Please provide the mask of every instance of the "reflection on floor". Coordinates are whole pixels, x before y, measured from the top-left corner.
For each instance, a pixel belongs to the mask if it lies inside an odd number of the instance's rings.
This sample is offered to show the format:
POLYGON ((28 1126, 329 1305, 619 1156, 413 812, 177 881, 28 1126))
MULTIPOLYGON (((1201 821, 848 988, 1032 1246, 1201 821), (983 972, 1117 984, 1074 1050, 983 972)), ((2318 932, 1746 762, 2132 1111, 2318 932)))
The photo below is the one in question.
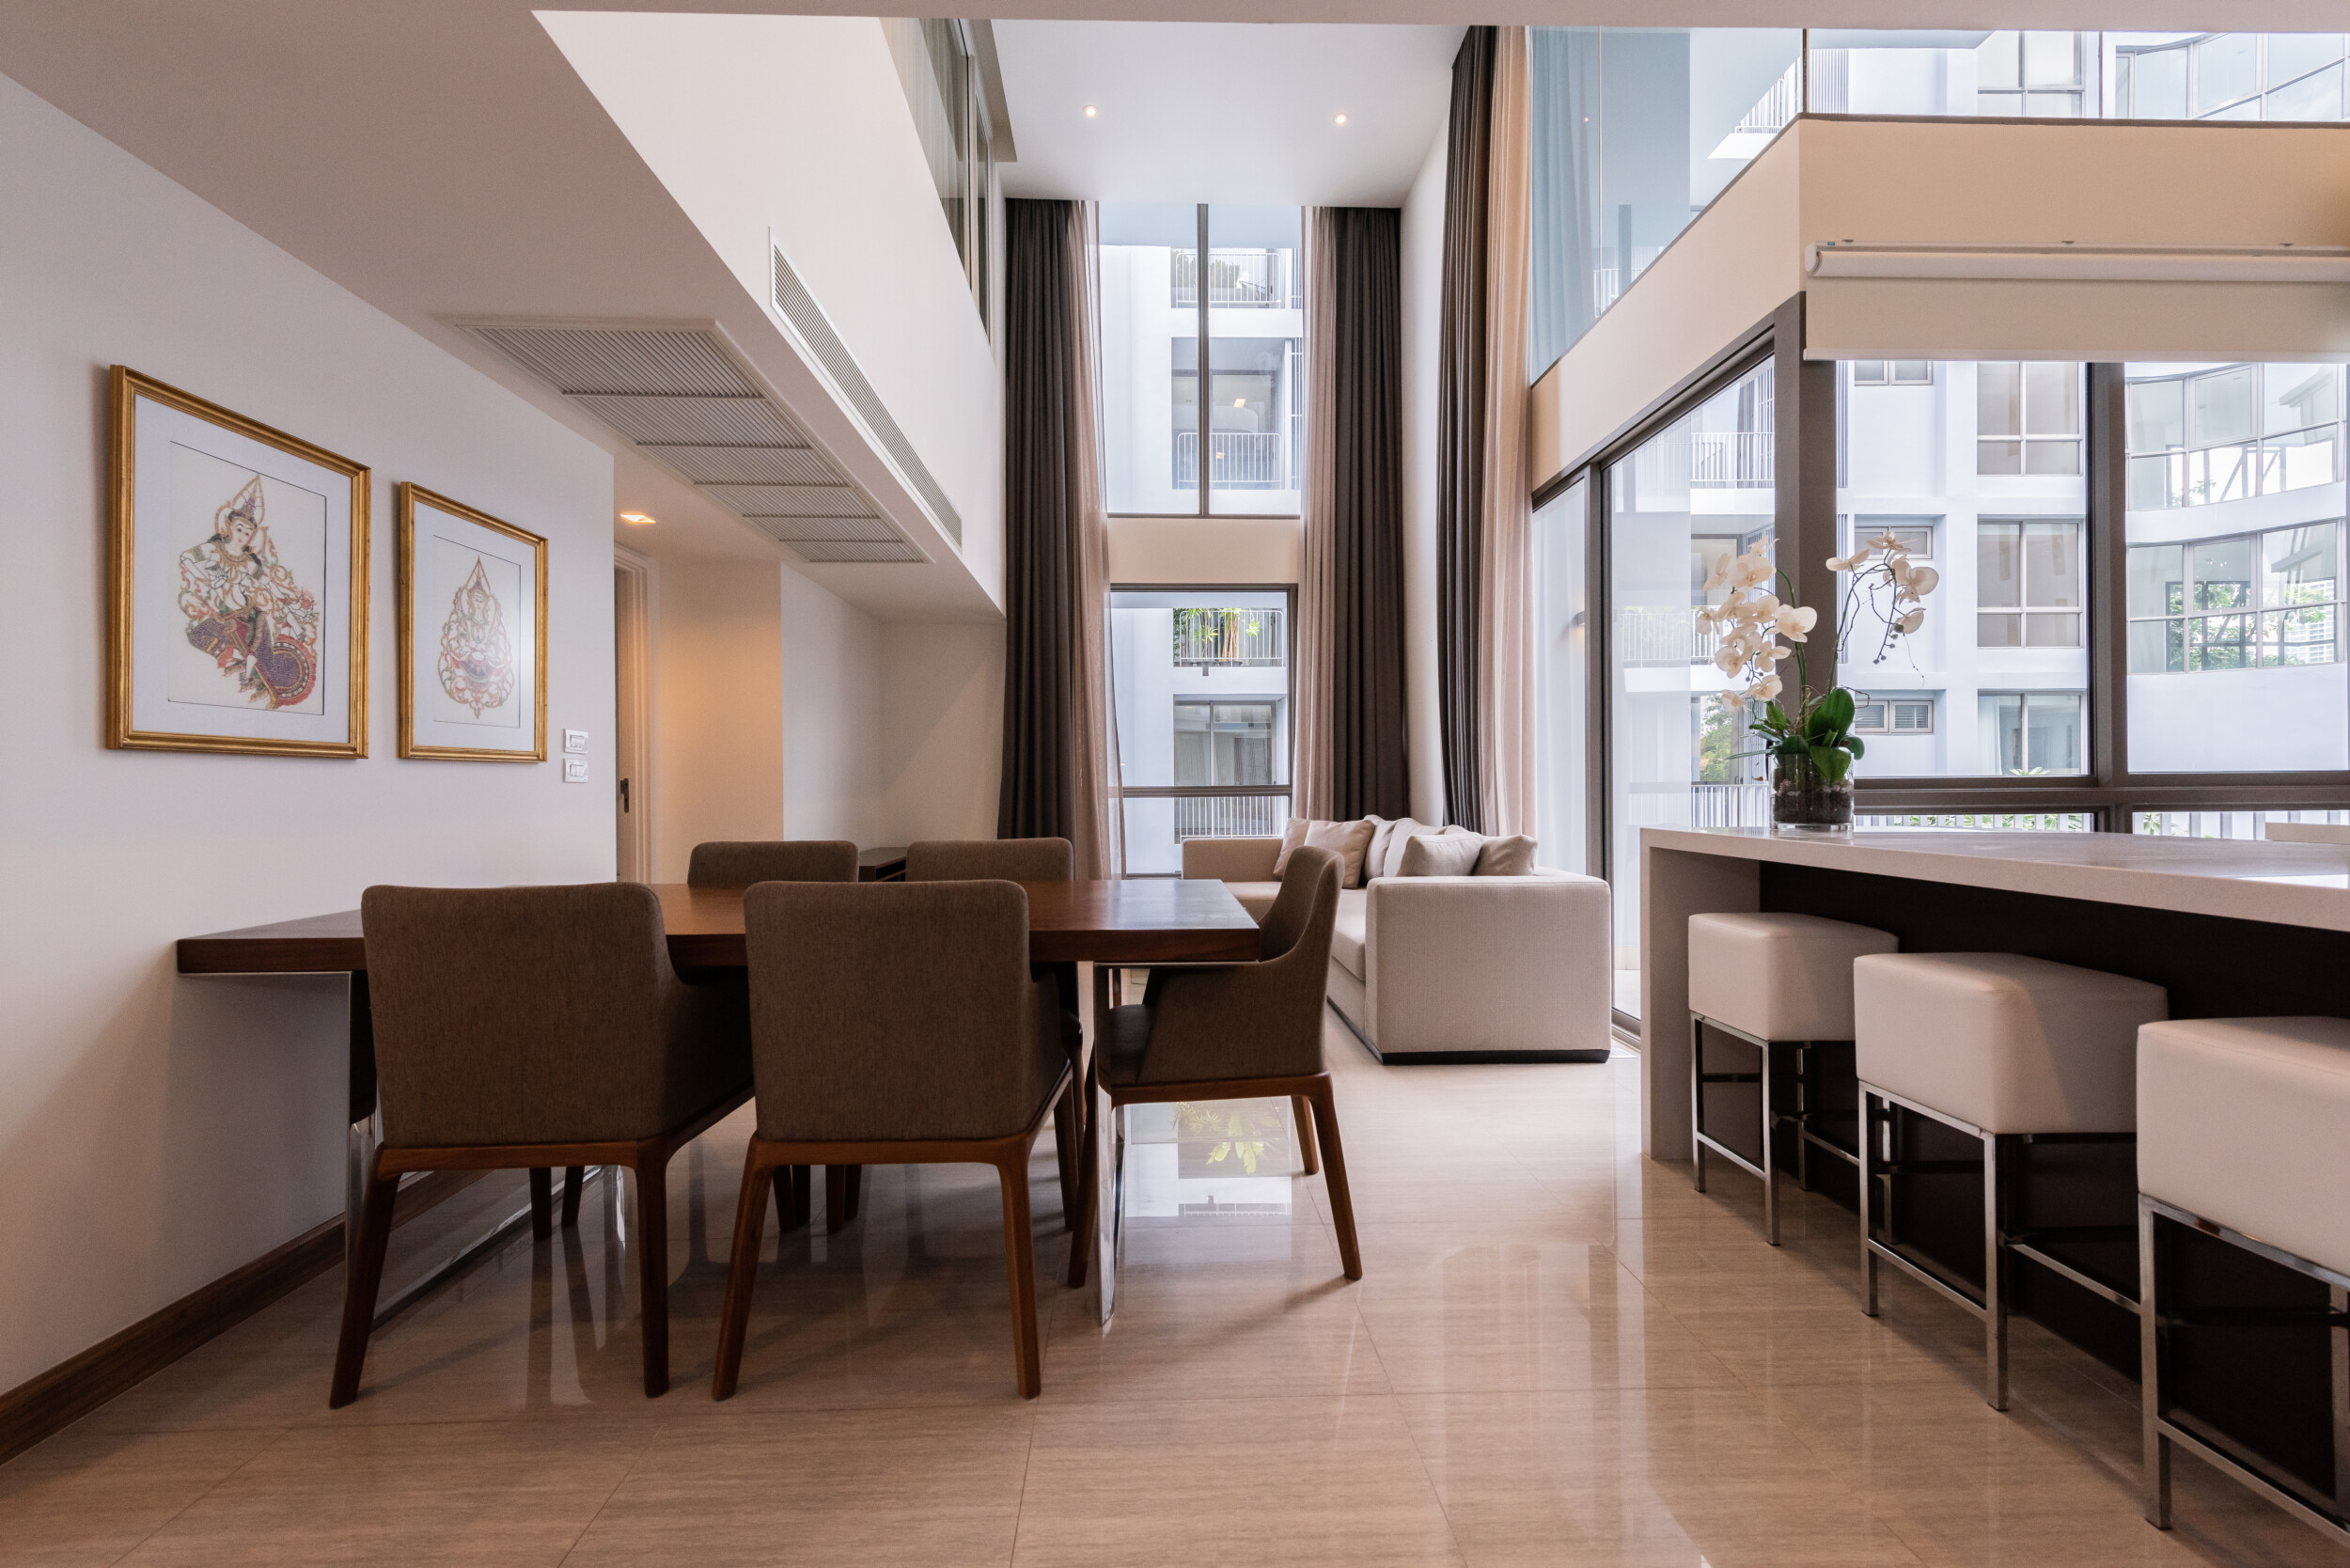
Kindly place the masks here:
MULTIPOLYGON (((1087 1296, 1046 1282, 1043 1397, 1014 1397, 996 1193, 982 1168, 870 1171, 863 1217, 838 1236, 793 1234, 763 1270, 739 1396, 719 1406, 706 1393, 740 1152, 750 1121, 737 1117, 679 1159, 673 1222, 673 1391, 642 1398, 630 1267, 593 1193, 579 1231, 540 1247, 523 1240, 378 1334, 358 1403, 325 1408, 340 1275, 321 1279, 0 1471, 0 1562, 1081 1564, 1591 1564, 2329 1562, 2337 1550, 2191 1461, 2179 1462, 2179 1529, 2164 1536, 2138 1517, 2136 1387, 2027 1324, 2018 1325, 2013 1413, 1982 1404, 1976 1323, 1899 1277, 1877 1322, 1856 1309, 1852 1216, 1816 1199, 1794 1202, 1781 1251, 1761 1243, 1755 1183, 1724 1177, 1710 1197, 1637 1153, 1637 1065, 1382 1069, 1335 1024, 1328 1034, 1368 1274, 1353 1288, 1341 1279, 1321 1178, 1296 1178, 1283 1107, 1137 1124, 1120 1314, 1104 1332, 1087 1296)), ((1035 1167, 1041 1276, 1066 1258, 1047 1138, 1035 1167)), ((423 1256, 428 1230, 512 1196, 474 1191, 401 1233, 395 1255, 423 1256)))

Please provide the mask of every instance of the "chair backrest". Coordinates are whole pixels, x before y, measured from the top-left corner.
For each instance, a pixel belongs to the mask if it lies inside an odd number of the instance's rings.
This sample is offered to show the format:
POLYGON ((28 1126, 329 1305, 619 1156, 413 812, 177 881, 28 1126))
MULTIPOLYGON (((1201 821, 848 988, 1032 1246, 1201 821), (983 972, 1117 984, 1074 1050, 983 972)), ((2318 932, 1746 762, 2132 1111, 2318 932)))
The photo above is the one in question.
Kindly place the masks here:
POLYGON ((1292 852, 1284 870, 1280 891, 1261 925, 1261 961, 1255 964, 1152 971, 1146 1002, 1152 1010, 1152 1042, 1144 1069, 1145 1081, 1218 1080, 1311 1075, 1324 1070, 1322 1044, 1328 963, 1343 864, 1340 856, 1327 850, 1302 847, 1292 852))
POLYGON ((1012 882, 988 881, 847 886, 765 882, 747 890, 744 912, 759 1131, 773 1140, 844 1142, 1001 1137, 1028 1126, 1067 1059, 1058 1042, 1058 1014, 1039 1022, 1040 988, 1028 974, 1026 894, 1012 882))
POLYGON ((1073 846, 1062 837, 1009 839, 930 840, 910 843, 905 857, 905 881, 925 882, 997 879, 1020 882, 1065 881, 1073 880, 1073 846))
POLYGON ((682 989, 669 964, 659 899, 641 884, 600 884, 454 890, 382 886, 367 888, 362 904, 373 1038, 385 1142, 409 1147, 587 1141, 648 1136, 662 1129, 665 1038, 682 989))
POLYGON ((708 841, 694 846, 687 873, 689 886, 744 887, 761 881, 839 883, 857 881, 859 852, 854 843, 843 840, 757 840, 749 841, 708 841))

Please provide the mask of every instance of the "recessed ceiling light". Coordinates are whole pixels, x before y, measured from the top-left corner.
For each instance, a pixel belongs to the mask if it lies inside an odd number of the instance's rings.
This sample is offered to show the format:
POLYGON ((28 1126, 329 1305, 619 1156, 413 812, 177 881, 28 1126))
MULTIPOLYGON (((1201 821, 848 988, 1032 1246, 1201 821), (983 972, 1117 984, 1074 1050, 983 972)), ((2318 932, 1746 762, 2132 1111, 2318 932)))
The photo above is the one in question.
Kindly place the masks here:
POLYGON ((619 514, 621 521, 629 525, 641 526, 653 525, 656 521, 652 516, 640 512, 629 511, 619 514))
POLYGON ((1092 104, 1084 105, 1083 113, 1086 118, 1096 118, 1098 113, 1097 106, 1092 104))
POLYGON ((1341 111, 1335 116, 1334 124, 1342 127, 1348 123, 1348 115, 1341 111))

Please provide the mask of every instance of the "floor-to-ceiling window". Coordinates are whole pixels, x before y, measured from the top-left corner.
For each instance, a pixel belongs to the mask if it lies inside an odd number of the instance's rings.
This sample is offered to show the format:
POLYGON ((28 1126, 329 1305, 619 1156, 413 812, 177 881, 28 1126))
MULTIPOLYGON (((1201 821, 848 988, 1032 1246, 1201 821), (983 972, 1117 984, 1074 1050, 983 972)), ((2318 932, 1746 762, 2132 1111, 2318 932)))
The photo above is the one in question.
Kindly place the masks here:
POLYGON ((1278 836, 1289 814, 1292 747, 1292 592, 1286 588, 1134 588, 1114 591, 1108 627, 1127 875, 1177 876, 1185 838, 1278 836))
POLYGON ((1694 613, 1728 591, 1711 580, 1720 556, 1772 549, 1776 503, 1774 366, 1766 358, 1607 468, 1608 775, 1609 859, 1614 893, 1617 1008, 1637 1015, 1639 950, 1638 839, 1642 827, 1735 824, 1751 809, 1743 739, 1746 707, 1714 662, 1716 635, 1694 613))
POLYGON ((1589 802, 1590 696, 1590 585, 1589 579, 1589 483, 1580 479, 1542 506, 1532 519, 1532 548, 1538 780, 1534 829, 1543 866, 1579 872, 1587 869, 1590 814, 1589 802))
POLYGON ((1103 342, 1101 387, 1107 510, 1116 514, 1294 516, 1299 512, 1304 469, 1304 263, 1301 208, 1286 206, 1104 202, 1100 208, 1103 342))

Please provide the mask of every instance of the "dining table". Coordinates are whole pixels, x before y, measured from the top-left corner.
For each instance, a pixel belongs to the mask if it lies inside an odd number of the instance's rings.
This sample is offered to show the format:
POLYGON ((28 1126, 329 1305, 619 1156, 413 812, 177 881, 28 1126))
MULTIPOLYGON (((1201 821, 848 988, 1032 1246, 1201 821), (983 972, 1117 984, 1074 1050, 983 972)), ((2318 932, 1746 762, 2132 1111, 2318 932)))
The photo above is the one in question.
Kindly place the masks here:
MULTIPOLYGON (((1085 1040, 1098 1041, 1116 998, 1112 977, 1124 968, 1254 962, 1259 956, 1259 926, 1222 882, 1203 879, 1136 878, 1110 880, 1026 883, 1031 963, 1073 963, 1090 970, 1085 1040)), ((345 1191, 345 1260, 356 1243, 366 1180, 380 1136, 366 943, 359 910, 353 909, 179 939, 177 972, 189 976, 338 974, 347 977, 349 1107, 345 1191)), ((1120 1233, 1119 1159, 1107 1090, 1089 1080, 1083 1133, 1084 1183, 1091 1193, 1089 1222, 1074 1226, 1072 1246, 1093 1265, 1103 1322, 1113 1312, 1120 1233)), ((656 884, 669 955, 677 969, 706 971, 746 967, 742 888, 656 884)), ((530 1218, 525 1205, 464 1243, 379 1307, 378 1323, 385 1322, 499 1245, 530 1218)))

